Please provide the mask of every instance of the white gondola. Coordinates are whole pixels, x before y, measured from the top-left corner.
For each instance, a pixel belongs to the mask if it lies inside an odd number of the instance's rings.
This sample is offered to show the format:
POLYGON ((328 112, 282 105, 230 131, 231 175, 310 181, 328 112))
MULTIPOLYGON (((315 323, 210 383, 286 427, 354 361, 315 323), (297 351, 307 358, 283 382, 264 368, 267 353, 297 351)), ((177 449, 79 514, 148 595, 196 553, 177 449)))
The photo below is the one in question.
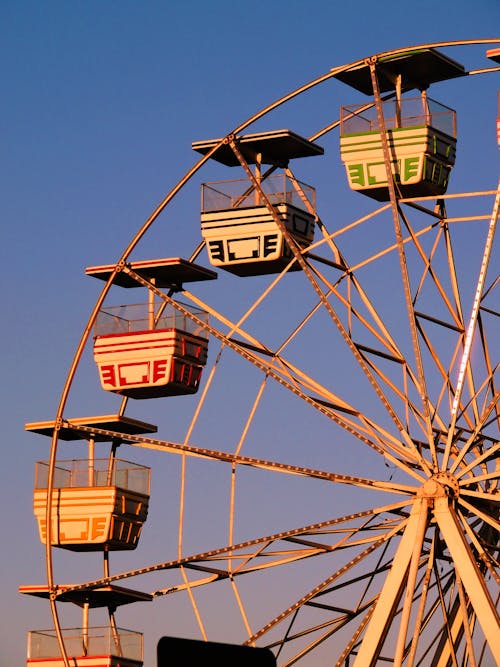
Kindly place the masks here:
MULTIPOLYGON (((313 241, 316 216, 316 197, 314 188, 297 180, 287 167, 289 159, 324 154, 321 147, 287 130, 245 135, 235 140, 239 157, 227 143, 222 144, 210 157, 228 166, 255 167, 255 177, 202 184, 201 231, 206 244, 209 260, 212 265, 240 276, 278 273, 289 264, 294 255, 287 243, 283 228, 300 249, 306 249, 313 241), (267 164, 276 169, 286 169, 268 176, 262 173, 262 166, 267 164)), ((203 154, 213 149, 220 140, 194 142, 193 148, 203 154)), ((296 270, 301 268, 296 262, 290 269, 296 270)))
MULTIPOLYGON (((240 276, 279 272, 289 263, 292 253, 286 243, 284 236, 273 215, 254 189, 249 179, 202 184, 202 204, 201 225, 202 235, 206 242, 210 262, 213 266, 223 268, 240 276)), ((301 195, 303 194, 315 208, 315 192, 313 188, 297 181, 301 194, 294 187, 290 179, 283 174, 268 177, 262 184, 278 216, 292 237, 301 248, 309 247, 314 237, 315 216, 306 210, 301 195)), ((294 269, 301 268, 295 264, 294 269)))

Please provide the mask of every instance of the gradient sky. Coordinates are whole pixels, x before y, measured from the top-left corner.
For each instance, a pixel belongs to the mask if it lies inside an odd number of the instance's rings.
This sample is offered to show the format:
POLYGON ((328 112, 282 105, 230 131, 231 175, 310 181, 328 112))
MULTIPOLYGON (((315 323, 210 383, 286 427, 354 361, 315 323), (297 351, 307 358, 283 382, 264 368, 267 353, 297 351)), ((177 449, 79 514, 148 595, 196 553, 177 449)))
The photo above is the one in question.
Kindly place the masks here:
MULTIPOLYGON (((223 135, 266 104, 335 66, 382 51, 426 42, 494 37, 500 25, 499 0, 421 0, 417 3, 318 0, 194 1, 1 0, 0 4, 1 168, 2 270, 5 297, 2 337, 4 390, 1 404, 4 460, 1 469, 4 526, 0 564, 1 591, 0 602, 0 667, 20 666, 26 658, 26 630, 51 626, 49 613, 43 602, 23 598, 17 591, 18 585, 44 582, 44 553, 36 534, 31 508, 34 461, 48 456, 48 441, 24 432, 24 422, 50 419, 56 412, 58 397, 76 344, 97 295, 96 286, 83 275, 85 266, 113 262, 136 230, 179 177, 195 162, 191 141, 223 135)), ((468 101, 469 129, 475 117, 481 118, 481 98, 468 101)), ((294 130, 307 131, 299 103, 294 130)), ((81 413, 97 410, 93 396, 81 413)), ((147 646, 150 667, 154 665, 152 644, 147 646)), ((483 169, 497 171, 493 161, 483 169)))

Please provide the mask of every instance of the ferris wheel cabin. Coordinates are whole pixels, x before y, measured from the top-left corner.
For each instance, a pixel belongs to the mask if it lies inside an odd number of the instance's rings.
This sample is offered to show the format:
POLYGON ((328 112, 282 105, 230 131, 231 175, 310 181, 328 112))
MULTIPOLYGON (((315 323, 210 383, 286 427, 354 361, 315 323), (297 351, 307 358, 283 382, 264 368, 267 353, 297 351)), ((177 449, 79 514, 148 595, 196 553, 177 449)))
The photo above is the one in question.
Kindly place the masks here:
MULTIPOLYGON (((150 298, 147 303, 102 308, 97 316, 94 333, 94 358, 99 370, 101 385, 104 390, 135 399, 143 399, 196 393, 198 389, 203 368, 207 362, 208 338, 204 327, 208 324, 208 313, 177 302, 154 301, 154 293, 149 291, 150 298)), ((133 262, 129 265, 130 273, 118 273, 115 284, 127 288, 145 286, 134 278, 134 274, 156 287, 166 287, 174 291, 180 290, 182 281, 206 280, 217 278, 214 272, 178 258, 133 262)), ((88 267, 86 274, 105 280, 109 277, 115 266, 88 267)))
MULTIPOLYGON (((84 459, 60 460, 56 462, 51 502, 51 544, 74 551, 111 550, 130 550, 137 546, 143 523, 147 516, 149 500, 150 470, 144 466, 114 458, 116 459, 84 459)), ((40 539, 44 545, 47 540, 46 510, 48 501, 47 488, 49 461, 39 461, 36 465, 34 500, 34 511, 38 524, 40 539)))
MULTIPOLYGON (((193 143, 193 149, 204 155, 213 151, 211 158, 229 167, 241 166, 245 170, 247 178, 201 184, 201 231, 206 244, 210 263, 239 276, 247 276, 278 273, 286 267, 294 257, 287 241, 287 236, 301 249, 307 248, 313 240, 316 215, 315 189, 297 180, 287 165, 291 159, 324 154, 321 147, 288 130, 280 130, 271 132, 243 135, 230 140, 217 139, 193 143), (262 165, 270 165, 266 172, 262 173, 262 165)), ((290 269, 297 271, 300 267, 296 262, 290 269)))
MULTIPOLYGON (((94 442, 116 441, 116 435, 147 433, 156 431, 156 427, 119 415, 108 415, 94 418, 81 418, 73 420, 59 431, 59 439, 71 441, 88 439, 89 445, 89 456, 85 459, 57 460, 55 464, 52 489, 50 542, 54 546, 74 551, 131 550, 137 546, 143 525, 147 517, 150 493, 150 468, 113 457, 98 460, 94 456, 94 442), (111 428, 114 435, 108 434, 111 428)), ((40 540, 44 545, 47 541, 47 518, 49 461, 38 461, 35 468, 34 513, 37 521, 40 540)), ((54 431, 55 421, 25 424, 26 430, 51 437, 54 431)))
POLYGON ((448 186, 450 173, 455 161, 456 145, 456 111, 426 96, 430 83, 465 75, 463 66, 433 49, 421 49, 377 60, 375 70, 380 94, 384 94, 383 98, 375 94, 370 67, 366 64, 338 73, 335 77, 367 95, 375 95, 375 102, 345 106, 341 110, 340 143, 341 158, 344 163, 350 188, 380 201, 389 201, 385 147, 386 143, 390 167, 395 185, 403 197, 431 196, 444 194, 448 186), (421 92, 418 96, 406 96, 405 93, 417 89, 421 92))
MULTIPOLYGON (((89 626, 89 611, 96 608, 107 607, 111 618, 118 606, 142 601, 151 601, 153 595, 112 585, 90 589, 71 590, 71 586, 59 586, 57 601, 73 603, 82 608, 82 627, 66 629, 62 627, 61 632, 68 660, 73 667, 143 667, 143 633, 117 627, 113 620, 106 626, 89 626)), ((65 661, 61 655, 59 642, 55 630, 33 630, 28 633, 28 654, 27 663, 28 667, 65 667, 65 661)), ((41 598, 49 598, 48 586, 20 586, 21 593, 41 598)))

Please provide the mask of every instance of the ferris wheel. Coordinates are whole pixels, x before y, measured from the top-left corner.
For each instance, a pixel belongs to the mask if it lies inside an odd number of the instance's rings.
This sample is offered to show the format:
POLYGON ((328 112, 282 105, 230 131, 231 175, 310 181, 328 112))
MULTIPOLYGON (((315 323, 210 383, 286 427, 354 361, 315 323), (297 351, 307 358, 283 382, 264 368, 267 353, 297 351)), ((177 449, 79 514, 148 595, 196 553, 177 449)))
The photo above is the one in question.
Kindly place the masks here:
MULTIPOLYGON (((453 81, 464 96, 475 74, 492 82, 500 67, 500 39, 429 44, 390 51, 332 69, 259 111, 221 139, 196 140, 192 147, 201 157, 150 215, 116 262, 87 268, 86 274, 105 283, 84 329, 53 420, 27 423, 27 430, 51 438, 50 458, 36 464, 34 508, 47 565, 47 583, 20 587, 21 592, 49 599, 53 629, 29 632, 27 664, 33 667, 139 667, 144 663, 142 634, 119 626, 119 614, 134 603, 179 609, 191 619, 192 638, 256 647, 255 665, 271 652, 278 666, 397 664, 403 666, 500 665, 500 497, 498 340, 500 329, 498 257, 494 236, 500 205, 498 177, 479 191, 453 185, 472 165, 461 164, 457 112, 432 96, 453 81), (322 87, 333 93, 341 115, 305 115, 306 133, 270 125, 274 118, 322 87), (91 366, 96 388, 108 408, 93 417, 66 413, 76 379, 91 366), (60 581, 54 555, 58 562, 102 553, 102 567, 91 580, 60 581), (483 67, 470 69, 447 54, 482 48, 483 67), (161 258, 143 258, 149 233, 160 228, 161 258), (186 219, 194 204, 192 187, 201 188, 201 225, 186 219), (81 628, 68 628, 63 617, 75 605, 83 610, 81 628), (107 613, 105 625, 91 622, 100 609, 107 613), (148 538, 149 526, 161 517, 161 526, 148 538), (83 445, 84 457, 76 459, 73 452, 83 445)), ((490 126, 477 128, 500 144, 499 121, 493 114, 490 126)), ((174 619, 162 634, 179 635, 174 619)))

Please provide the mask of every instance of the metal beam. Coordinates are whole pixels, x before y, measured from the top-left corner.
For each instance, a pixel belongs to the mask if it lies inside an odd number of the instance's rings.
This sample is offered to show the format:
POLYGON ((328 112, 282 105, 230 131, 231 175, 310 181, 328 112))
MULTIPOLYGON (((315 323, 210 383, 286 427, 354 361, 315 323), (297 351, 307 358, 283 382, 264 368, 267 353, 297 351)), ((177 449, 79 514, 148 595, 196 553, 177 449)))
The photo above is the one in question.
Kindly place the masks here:
POLYGON ((455 565, 456 570, 460 577, 467 595, 470 600, 497 666, 500 667, 500 619, 485 583, 484 577, 480 571, 470 547, 465 538, 464 532, 460 524, 457 516, 451 505, 448 497, 435 498, 434 515, 445 540, 455 565))
POLYGON ((354 663, 354 667, 374 667, 387 634, 391 625, 406 582, 407 574, 418 537, 422 530, 422 515, 428 515, 428 498, 416 498, 410 516, 383 587, 354 663))

